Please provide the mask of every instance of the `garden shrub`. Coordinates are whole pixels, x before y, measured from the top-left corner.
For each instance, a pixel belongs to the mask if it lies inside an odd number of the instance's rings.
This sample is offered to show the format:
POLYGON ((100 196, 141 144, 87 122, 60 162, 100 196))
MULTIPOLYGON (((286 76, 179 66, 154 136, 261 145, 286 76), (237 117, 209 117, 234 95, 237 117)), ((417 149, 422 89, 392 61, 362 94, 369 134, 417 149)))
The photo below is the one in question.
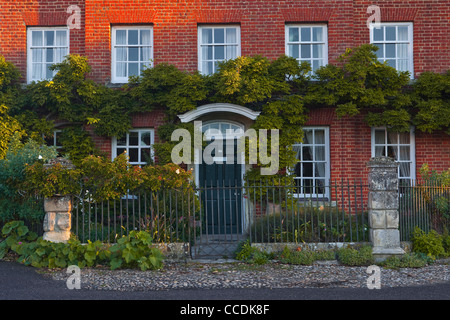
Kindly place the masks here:
POLYGON ((374 264, 374 258, 372 254, 372 246, 363 246, 359 248, 354 248, 348 247, 342 248, 337 251, 337 257, 339 262, 345 265, 352 266, 366 266, 374 264))
POLYGON ((413 235, 411 240, 412 242, 412 251, 425 254, 433 260, 446 255, 443 243, 443 237, 434 230, 429 231, 431 232, 426 233, 417 226, 414 230, 413 235))
POLYGON ((383 267, 392 269, 407 268, 420 268, 425 266, 432 261, 430 258, 423 254, 419 253, 411 252, 412 253, 407 253, 400 257, 394 256, 389 258, 383 261, 378 264, 383 267))
POLYGON ((71 265, 76 265, 80 267, 91 267, 99 265, 110 266, 111 269, 124 268, 133 268, 138 267, 142 270, 157 269, 162 268, 163 255, 159 249, 152 246, 153 242, 150 234, 143 231, 138 232, 134 231, 118 240, 117 244, 111 245, 97 241, 93 242, 89 241, 85 246, 79 240, 73 237, 66 243, 53 243, 42 239, 35 234, 29 232, 28 228, 24 225, 23 221, 13 221, 6 224, 2 229, 2 234, 4 241, 0 242, 0 260, 10 251, 18 255, 17 261, 26 265, 30 265, 35 267, 58 268, 65 268, 71 265))

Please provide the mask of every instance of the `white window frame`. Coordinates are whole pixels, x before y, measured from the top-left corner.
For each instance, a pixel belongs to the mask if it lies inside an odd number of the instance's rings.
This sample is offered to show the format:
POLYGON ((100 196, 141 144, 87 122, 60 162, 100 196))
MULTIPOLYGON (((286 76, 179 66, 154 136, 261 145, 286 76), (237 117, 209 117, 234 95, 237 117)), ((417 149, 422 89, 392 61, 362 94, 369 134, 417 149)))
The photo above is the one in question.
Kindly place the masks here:
POLYGON ((313 177, 299 177, 295 176, 295 166, 292 170, 294 174, 294 180, 300 180, 301 182, 299 187, 301 187, 301 192, 296 191, 295 196, 299 198, 314 198, 318 200, 330 198, 329 190, 330 170, 330 145, 329 126, 309 126, 303 128, 304 131, 309 130, 314 130, 312 131, 320 130, 324 130, 324 144, 316 144, 314 140, 315 133, 313 135, 313 139, 312 143, 305 144, 303 143, 299 143, 293 144, 293 147, 296 146, 300 147, 300 158, 297 163, 300 165, 300 175, 302 172, 303 163, 325 163, 325 170, 324 177, 315 177, 315 167, 313 164, 313 177), (320 146, 324 146, 325 152, 324 156, 324 160, 315 160, 316 154, 314 150, 313 154, 313 160, 306 161, 302 161, 303 155, 303 146, 311 146, 315 149, 316 145, 320 146), (316 188, 315 180, 324 180, 324 186, 323 184, 324 192, 322 193, 316 193, 315 191, 312 193, 303 193, 304 188, 316 188), (303 180, 313 180, 314 184, 314 187, 304 186, 303 180))
POLYGON ((217 71, 216 69, 215 62, 220 62, 239 57, 241 54, 241 44, 240 25, 202 25, 198 27, 198 68, 199 72, 203 74, 207 74, 203 68, 203 62, 205 61, 203 58, 203 52, 202 48, 206 46, 213 46, 213 53, 212 51, 213 59, 211 60, 205 60, 207 61, 211 61, 213 66, 213 71, 211 74, 215 73, 217 71), (226 43, 226 34, 224 37, 225 42, 221 43, 214 43, 214 30, 217 29, 232 29, 230 28, 236 29, 236 43, 226 43), (224 51, 224 59, 214 59, 214 46, 236 46, 236 57, 227 57, 227 51, 225 47, 224 51), (202 31, 205 29, 213 29, 213 39, 211 44, 204 44, 202 40, 202 31))
POLYGON ((388 153, 387 147, 397 147, 397 155, 401 154, 400 153, 399 148, 402 146, 410 146, 410 160, 396 160, 397 163, 404 162, 411 162, 410 169, 410 177, 400 177, 400 165, 398 172, 398 178, 402 180, 416 180, 416 169, 415 146, 415 131, 412 126, 409 133, 410 137, 409 144, 404 144, 400 143, 399 135, 397 132, 397 143, 388 143, 387 138, 388 140, 388 132, 386 127, 371 127, 371 153, 372 157, 377 156, 375 150, 376 146, 384 146, 386 156, 388 153), (385 133, 385 140, 384 144, 375 144, 375 131, 384 129, 385 133))
MULTIPOLYGON (((47 144, 48 146, 52 146, 54 147, 58 150, 62 149, 62 146, 57 144, 58 137, 62 132, 63 131, 58 129, 53 131, 53 135, 51 144, 47 144)), ((44 135, 41 136, 44 138, 44 135)), ((49 140, 48 142, 50 142, 49 140)))
POLYGON ((147 164, 149 164, 141 159, 141 149, 150 148, 150 157, 154 160, 153 146, 155 142, 155 130, 152 128, 140 128, 138 129, 134 129, 130 130, 126 135, 126 143, 124 146, 118 145, 118 141, 117 137, 112 137, 112 159, 114 159, 118 156, 117 149, 120 148, 126 149, 127 154, 129 155, 129 149, 134 148, 138 149, 138 162, 128 162, 132 165, 138 166, 142 166, 147 164), (144 146, 140 145, 141 135, 144 132, 151 132, 150 146, 144 146), (129 133, 136 132, 138 133, 138 145, 136 146, 129 144, 129 133))
POLYGON ((380 23, 380 26, 384 28, 383 39, 385 40, 381 41, 377 40, 376 42, 374 39, 374 30, 376 25, 374 23, 370 24, 370 44, 395 44, 395 58, 386 58, 385 53, 385 46, 383 46, 383 58, 379 58, 379 62, 383 62, 387 60, 396 60, 396 67, 397 71, 398 61, 402 59, 398 57, 398 53, 397 46, 399 44, 408 44, 408 55, 403 59, 408 59, 408 66, 407 70, 410 74, 410 78, 413 79, 414 77, 414 71, 413 48, 413 22, 399 22, 397 23, 380 23), (398 27, 405 27, 405 25, 408 29, 408 40, 398 40, 398 27), (386 27, 396 27, 396 40, 386 40, 386 27))
MULTIPOLYGON (((33 59, 32 50, 37 48, 44 49, 50 49, 67 48, 67 54, 66 56, 70 54, 70 29, 66 27, 28 27, 27 30, 27 83, 32 83, 30 82, 37 81, 50 80, 54 77, 50 78, 45 77, 38 79, 33 79, 33 59), (33 31, 39 31, 43 32, 43 35, 45 31, 52 31, 56 33, 56 31, 66 31, 66 45, 62 46, 56 46, 56 36, 54 38, 55 43, 51 47, 44 44, 41 46, 33 46, 32 37, 33 31)), ((55 61, 55 49, 53 55, 53 60, 52 64, 60 63, 64 60, 59 61, 55 61)), ((46 63, 44 59, 46 55, 42 53, 42 62, 38 62, 44 66, 46 63)), ((43 36, 43 42, 46 37, 43 36)), ((54 70, 53 77, 56 73, 54 70)))
POLYGON ((285 29, 285 55, 292 57, 289 49, 291 45, 299 45, 299 58, 294 57, 298 62, 306 61, 310 63, 312 71, 311 72, 313 75, 313 61, 323 61, 323 64, 317 67, 328 65, 328 28, 327 24, 286 24, 285 29), (311 37, 310 41, 302 41, 301 36, 301 28, 311 28, 311 37), (297 28, 299 31, 299 41, 289 41, 289 30, 292 28, 297 28), (318 28, 322 28, 322 33, 323 39, 320 41, 313 41, 313 35, 312 28, 318 28), (301 45, 310 45, 310 58, 301 58, 301 45), (322 58, 314 58, 313 45, 323 45, 322 58))
MULTIPOLYGON (((135 47, 139 48, 139 60, 135 62, 139 65, 142 63, 149 63, 147 67, 153 67, 154 41, 153 30, 153 26, 112 26, 111 29, 111 83, 128 83, 129 79, 128 65, 130 62, 128 59, 128 52, 127 55, 127 60, 123 62, 126 63, 127 67, 126 74, 128 75, 125 77, 121 77, 117 76, 117 57, 116 48, 120 47, 127 48, 131 47, 135 47), (140 35, 140 30, 150 30, 150 45, 143 45, 139 43, 136 45, 128 45, 128 30, 138 30, 140 35), (126 30, 127 32, 126 44, 120 45, 116 44, 116 34, 118 30, 126 30), (150 47, 150 61, 143 61, 141 58, 141 47, 150 47)), ((141 72, 140 66, 139 66, 138 71, 140 76, 141 72)), ((138 36, 139 42, 141 38, 138 36)))

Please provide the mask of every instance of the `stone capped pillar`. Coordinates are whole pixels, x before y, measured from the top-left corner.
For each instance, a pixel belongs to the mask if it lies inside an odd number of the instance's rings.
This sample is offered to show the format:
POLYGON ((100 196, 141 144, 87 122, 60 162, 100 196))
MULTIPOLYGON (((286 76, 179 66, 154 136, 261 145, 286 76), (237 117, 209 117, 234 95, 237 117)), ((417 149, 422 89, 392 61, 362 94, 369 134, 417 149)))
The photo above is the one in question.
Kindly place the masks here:
POLYGON ((398 165, 392 158, 384 157, 375 157, 370 160, 368 164, 369 170, 369 189, 368 200, 369 214, 370 238, 373 245, 373 254, 377 262, 382 261, 389 257, 397 255, 403 255, 405 252, 400 246, 399 218, 398 209, 398 165))
MULTIPOLYGON (((54 195, 53 197, 44 199, 44 211, 46 212, 43 225, 44 232, 43 239, 49 241, 57 243, 61 242, 66 243, 70 239, 71 229, 71 223, 72 201, 72 197, 67 195, 54 195)), ((51 159, 45 166, 50 167, 57 163, 69 169, 73 168, 72 163, 66 159, 62 158, 51 159)))

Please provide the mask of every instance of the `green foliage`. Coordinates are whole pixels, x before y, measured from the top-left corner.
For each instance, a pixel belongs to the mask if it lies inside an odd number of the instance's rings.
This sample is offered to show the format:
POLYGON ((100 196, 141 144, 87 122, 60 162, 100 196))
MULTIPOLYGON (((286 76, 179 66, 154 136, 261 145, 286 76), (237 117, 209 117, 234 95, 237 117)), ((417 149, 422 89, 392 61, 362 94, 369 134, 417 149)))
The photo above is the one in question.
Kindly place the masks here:
POLYGON ((413 85, 412 96, 414 103, 413 107, 415 112, 413 122, 419 130, 425 132, 444 131, 448 134, 450 134, 450 69, 445 74, 441 74, 429 72, 423 72, 413 85))
POLYGON ((252 246, 248 240, 239 245, 238 249, 236 251, 236 259, 247 263, 260 265, 268 263, 269 260, 272 256, 266 252, 252 246))
POLYGON ((30 193, 44 197, 50 197, 56 194, 63 195, 73 195, 83 197, 89 190, 89 195, 93 200, 98 201, 113 199, 118 199, 129 192, 140 191, 156 191, 165 188, 184 190, 189 190, 193 187, 189 180, 192 174, 173 164, 169 164, 162 166, 147 166, 143 168, 130 166, 127 155, 123 154, 112 160, 98 156, 89 156, 85 158, 74 168, 67 168, 58 163, 47 168, 41 161, 25 168, 26 178, 21 187, 30 193))
POLYGON ((315 260, 316 262, 316 256, 314 251, 308 248, 302 250, 300 246, 296 251, 290 250, 286 247, 285 247, 282 252, 280 256, 280 261, 283 263, 299 265, 312 265, 315 260))
POLYGON ((370 44, 366 44, 354 49, 347 49, 345 53, 340 56, 338 65, 328 65, 317 70, 314 78, 318 81, 312 84, 310 93, 306 98, 311 105, 320 105, 335 106, 337 115, 341 117, 346 116, 353 116, 359 114, 364 110, 370 111, 367 121, 370 126, 386 125, 395 131, 408 131, 411 123, 410 107, 411 99, 404 91, 409 82, 409 75, 405 72, 399 72, 385 64, 379 62, 375 53, 378 48, 370 44))
POLYGON ((86 267, 91 267, 99 265, 109 265, 113 270, 122 267, 126 267, 131 268, 138 267, 142 270, 157 269, 162 268, 163 257, 160 250, 152 246, 152 239, 149 233, 142 231, 138 232, 132 231, 129 235, 118 240, 117 244, 112 245, 104 244, 99 241, 92 242, 90 241, 84 246, 79 240, 73 237, 66 243, 53 243, 39 238, 34 234, 29 232, 28 228, 24 225, 23 221, 13 221, 6 224, 2 229, 2 237, 7 238, 0 243, 0 260, 4 257, 7 252, 11 251, 18 255, 18 262, 35 267, 58 268, 65 268, 70 265, 76 265, 81 268, 86 267))
POLYGON ((384 261, 379 263, 380 266, 391 269, 410 268, 419 268, 424 267, 432 261, 426 255, 419 253, 411 252, 413 253, 407 253, 400 257, 394 256, 389 258, 384 261))
POLYGON ((42 146, 33 140, 29 140, 25 143, 21 142, 21 134, 17 132, 12 136, 8 146, 8 150, 4 158, 0 160, 0 221, 4 222, 17 219, 24 219, 30 221, 40 221, 44 214, 41 201, 24 192, 22 185, 26 180, 25 169, 29 164, 38 163, 42 163, 56 156, 56 150, 51 147, 42 146))
POLYGON ((432 259, 435 260, 435 259, 446 255, 443 243, 443 237, 436 232, 437 231, 431 230, 430 232, 426 233, 417 226, 414 230, 413 235, 411 240, 412 242, 412 251, 425 254, 432 259))
POLYGON ((372 246, 363 246, 358 249, 349 247, 340 248, 337 252, 337 257, 340 263, 350 266, 366 266, 374 264, 374 259, 372 253, 372 246))
POLYGON ((149 233, 142 231, 131 231, 129 235, 123 237, 116 242, 118 243, 111 248, 111 269, 115 269, 123 267, 131 268, 138 267, 143 271, 151 269, 161 269, 163 257, 159 249, 152 247, 152 239, 149 233))

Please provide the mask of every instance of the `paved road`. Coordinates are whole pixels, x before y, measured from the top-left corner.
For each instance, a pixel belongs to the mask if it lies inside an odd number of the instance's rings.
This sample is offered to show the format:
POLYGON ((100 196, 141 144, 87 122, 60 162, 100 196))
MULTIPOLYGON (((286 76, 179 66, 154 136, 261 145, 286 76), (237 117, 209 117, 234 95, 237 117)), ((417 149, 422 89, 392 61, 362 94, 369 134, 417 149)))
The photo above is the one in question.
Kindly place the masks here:
MULTIPOLYGON (((267 303, 274 300, 290 301, 295 300, 418 300, 450 300, 450 283, 428 286, 404 288, 383 288, 379 290, 359 289, 331 288, 304 289, 300 288, 282 289, 249 289, 197 290, 193 289, 145 292, 127 292, 83 290, 68 290, 65 281, 55 281, 38 273, 35 268, 24 266, 16 263, 0 261, 0 300, 138 300, 179 300, 177 305, 181 306, 187 301, 207 302, 205 300, 214 300, 220 305, 226 306, 225 300, 229 300, 245 302, 256 301, 267 303)), ((171 312, 180 312, 176 307, 171 312)))

